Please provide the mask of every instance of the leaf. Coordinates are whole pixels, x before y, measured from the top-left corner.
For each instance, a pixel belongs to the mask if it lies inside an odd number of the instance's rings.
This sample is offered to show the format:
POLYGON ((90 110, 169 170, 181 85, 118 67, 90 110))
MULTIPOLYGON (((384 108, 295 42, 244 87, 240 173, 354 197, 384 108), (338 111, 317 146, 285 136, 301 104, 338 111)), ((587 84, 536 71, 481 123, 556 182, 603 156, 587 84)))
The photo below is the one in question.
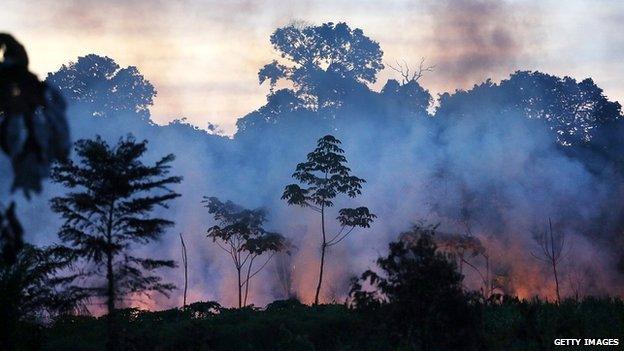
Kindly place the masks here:
POLYGON ((48 176, 48 170, 52 162, 63 159, 68 155, 70 147, 69 131, 65 114, 66 107, 62 97, 57 91, 39 80, 35 75, 28 71, 28 59, 25 49, 10 35, 0 33, 0 47, 4 49, 4 55, 0 61, 0 146, 3 152, 10 158, 13 170, 14 179, 12 189, 22 189, 27 197, 31 191, 40 192, 42 179, 48 176))

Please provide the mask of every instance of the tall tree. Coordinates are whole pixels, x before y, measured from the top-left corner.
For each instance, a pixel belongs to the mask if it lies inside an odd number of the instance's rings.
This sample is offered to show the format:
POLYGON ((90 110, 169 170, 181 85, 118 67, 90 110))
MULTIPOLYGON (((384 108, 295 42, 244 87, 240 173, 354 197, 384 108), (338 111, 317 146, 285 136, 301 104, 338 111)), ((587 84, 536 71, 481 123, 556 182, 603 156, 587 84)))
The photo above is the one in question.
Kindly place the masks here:
POLYGON ((384 68, 382 61, 383 53, 378 43, 366 36, 361 29, 352 29, 345 23, 334 23, 330 22, 317 26, 313 26, 293 24, 277 29, 271 36, 270 41, 274 48, 286 62, 282 63, 275 60, 263 67, 259 72, 259 80, 261 84, 265 81, 269 81, 272 91, 278 81, 282 79, 289 80, 293 85, 298 96, 304 99, 309 107, 321 108, 332 104, 335 99, 355 87, 352 82, 363 83, 375 83, 377 73, 384 68))
POLYGON ((188 277, 188 266, 187 251, 185 243, 183 237, 182 233, 179 234, 180 238, 182 251, 182 260, 184 271, 184 281, 183 302, 183 308, 186 308, 187 302, 188 277))
POLYGON ((95 269, 85 274, 94 278, 92 284, 82 288, 92 296, 106 298, 109 326, 108 350, 115 349, 117 335, 114 320, 116 304, 129 294, 156 292, 166 295, 175 287, 171 284, 162 282, 160 277, 152 273, 155 269, 175 266, 175 261, 136 257, 132 253, 133 245, 144 245, 156 240, 164 233, 166 228, 173 225, 172 221, 152 216, 152 212, 157 206, 166 207, 168 202, 180 195, 170 189, 170 185, 181 182, 181 177, 169 175, 173 154, 167 155, 152 165, 144 164, 141 159, 147 150, 147 141, 137 142, 131 135, 111 147, 99 137, 92 140, 79 140, 74 147, 79 161, 65 160, 52 168, 52 179, 72 190, 64 196, 51 199, 52 209, 61 215, 64 222, 58 233, 60 239, 71 247, 77 256, 95 269), (104 280, 96 279, 104 275, 104 280))
POLYGON ((207 236, 231 257, 235 267, 237 275, 238 307, 246 306, 251 279, 261 271, 271 259, 275 253, 283 250, 285 246, 283 236, 277 233, 269 232, 263 228, 267 215, 264 209, 248 210, 230 201, 222 202, 217 197, 205 197, 203 202, 218 224, 208 229, 207 236), (254 260, 266 253, 270 254, 259 267, 254 268, 254 260), (243 288, 245 289, 243 297, 243 288))
POLYGON ((570 248, 566 240, 566 234, 562 231, 553 231, 552 220, 549 217, 547 230, 539 232, 534 234, 534 239, 538 245, 540 250, 538 253, 531 252, 531 255, 535 258, 547 264, 552 271, 555 284, 556 301, 560 304, 561 298, 560 293, 559 268, 560 264, 565 258, 570 248))
POLYGON ((326 249, 341 242, 357 227, 368 228, 376 216, 370 212, 367 207, 347 208, 340 209, 337 219, 340 224, 340 229, 333 235, 329 236, 326 229, 326 213, 328 208, 334 205, 333 201, 338 195, 343 194, 353 198, 361 194, 361 188, 365 180, 352 175, 350 168, 346 167, 347 161, 343 151, 340 147, 341 142, 331 135, 326 135, 318 140, 316 149, 307 155, 307 161, 298 164, 292 176, 306 187, 295 184, 286 185, 282 198, 290 205, 295 205, 312 209, 320 215, 321 223, 321 253, 318 284, 316 288, 314 304, 318 304, 323 277, 326 249))
POLYGON ((79 58, 75 61, 63 66, 56 72, 49 74, 46 79, 47 83, 59 89, 65 98, 73 104, 81 105, 81 112, 93 117, 108 118, 129 114, 149 122, 149 107, 153 104, 153 100, 156 95, 156 91, 153 85, 142 76, 136 67, 132 66, 122 68, 111 58, 91 54, 79 58))

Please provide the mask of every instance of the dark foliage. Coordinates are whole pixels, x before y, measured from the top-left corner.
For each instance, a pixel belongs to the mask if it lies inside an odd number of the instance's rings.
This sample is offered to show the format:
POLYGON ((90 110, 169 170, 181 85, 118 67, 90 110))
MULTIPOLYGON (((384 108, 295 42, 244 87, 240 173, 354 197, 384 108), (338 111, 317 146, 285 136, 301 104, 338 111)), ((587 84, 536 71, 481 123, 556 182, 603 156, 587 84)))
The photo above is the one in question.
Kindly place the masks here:
POLYGON ((482 101, 487 101, 489 106, 495 109, 492 112, 503 114, 518 113, 526 118, 542 120, 554 133, 557 141, 565 145, 581 144, 590 141, 600 126, 621 118, 621 104, 609 101, 601 89, 589 78, 579 82, 568 76, 562 78, 540 72, 518 71, 496 85, 489 80, 468 91, 458 91, 453 94, 445 93, 440 98, 440 107, 436 114, 442 117, 468 117, 475 113, 484 113, 482 101))
POLYGON ((361 29, 352 29, 345 23, 333 23, 329 22, 318 26, 300 26, 292 24, 278 29, 273 33, 270 40, 275 50, 289 63, 283 64, 275 60, 263 67, 259 72, 259 80, 261 84, 265 81, 269 81, 272 91, 278 81, 282 79, 286 79, 294 83, 296 96, 308 106, 313 109, 320 109, 334 105, 354 89, 361 89, 360 83, 375 83, 377 73, 384 67, 381 59, 383 54, 378 43, 365 36, 361 29))
MULTIPOLYGON (((73 285, 77 275, 63 276, 59 274, 72 265, 72 254, 62 247, 38 248, 29 244, 23 244, 16 248, 2 247, 3 258, 0 263, 0 320, 3 326, 0 330, 0 349, 11 350, 19 338, 19 324, 27 321, 37 323, 43 319, 56 315, 75 312, 80 308, 87 297, 82 291, 73 285)), ((7 231, 2 222, 2 230, 7 231)))
POLYGON ((363 273, 359 280, 354 280, 351 292, 352 304, 354 308, 376 312, 380 322, 394 338, 394 343, 412 350, 478 350, 482 348, 480 317, 480 308, 470 295, 464 292, 462 286, 463 277, 457 272, 456 267, 445 255, 438 251, 430 230, 426 228, 415 227, 411 236, 418 236, 418 240, 412 244, 401 241, 389 244, 389 255, 376 260, 382 274, 369 270, 363 273), (362 285, 366 283, 372 287, 367 290, 362 285))
POLYGON ((51 85, 57 87, 67 100, 86 109, 86 113, 93 117, 109 119, 129 113, 145 121, 149 121, 149 108, 153 103, 156 91, 152 84, 145 79, 134 66, 122 68, 110 58, 91 54, 80 58, 75 62, 62 66, 59 71, 48 75, 46 82, 51 85))
MULTIPOLYGON (((213 302, 202 302, 191 304, 187 308, 153 312, 130 309, 120 311, 117 316, 117 322, 123 332, 120 337, 126 349, 139 351, 146 350, 180 351, 193 350, 356 350, 386 351, 410 349, 406 340, 398 347, 394 336, 389 333, 385 315, 378 312, 353 310, 340 305, 306 306, 293 301, 276 301, 264 310, 245 309, 225 309, 213 302)), ((624 327, 624 303, 620 300, 591 298, 580 301, 565 300, 559 305, 537 300, 525 301, 509 298, 498 304, 483 305, 483 322, 479 328, 486 342, 480 350, 513 351, 549 350, 553 348, 553 339, 564 335, 571 338, 595 337, 600 338, 619 338, 624 327)), ((22 322, 20 332, 29 337, 20 339, 20 349, 32 349, 34 344, 43 350, 104 350, 105 318, 65 316, 57 319, 50 325, 44 327, 22 322)))
POLYGON ((237 274, 238 304, 239 308, 247 305, 247 300, 251 279, 259 273, 267 264, 276 252, 285 250, 285 239, 281 234, 270 232, 263 228, 268 216, 264 209, 247 210, 229 201, 221 202, 217 197, 206 197, 203 202, 218 224, 208 229, 207 236, 217 243, 221 249, 228 253, 234 264, 237 274), (254 266, 255 259, 267 253, 270 254, 258 268, 254 266), (243 288, 245 289, 243 297, 243 288))
POLYGON ((93 140, 79 140, 76 144, 75 151, 79 161, 66 160, 55 165, 52 171, 52 179, 72 190, 62 197, 56 197, 51 200, 52 209, 62 216, 64 223, 58 233, 60 239, 67 244, 74 255, 85 263, 86 270, 80 274, 90 279, 89 284, 82 287, 82 291, 92 297, 105 298, 109 315, 113 314, 117 303, 131 294, 158 292, 166 295, 175 287, 171 284, 162 282, 160 277, 150 273, 159 268, 171 268, 175 266, 174 261, 137 257, 132 252, 133 245, 144 245, 158 239, 173 222, 165 219, 149 216, 156 206, 166 207, 169 201, 180 196, 168 187, 179 182, 183 178, 169 175, 173 155, 168 155, 151 165, 144 164, 141 159, 147 149, 147 141, 137 142, 130 135, 112 148, 99 137, 93 140))
POLYGON ((63 276, 58 275, 64 270, 70 267, 73 261, 73 254, 68 250, 62 247, 38 248, 22 241, 23 230, 15 215, 15 206, 11 205, 5 212, 0 212, 0 292, 0 320, 4 326, 0 330, 0 349, 11 350, 19 338, 17 329, 20 323, 26 321, 38 322, 43 318, 76 311, 87 296, 73 285, 77 275, 63 276))
MULTIPOLYGON (((69 132, 65 115, 65 103, 57 91, 38 79, 28 68, 29 61, 25 48, 9 34, 0 33, 0 147, 3 153, 9 157, 13 170, 13 190, 20 188, 29 199, 31 191, 40 192, 41 182, 48 174, 50 162, 67 158, 69 150, 69 132)), ((14 202, 6 210, 0 202, 0 324, 0 349, 11 350, 19 339, 19 324, 27 320, 34 320, 42 316, 66 312, 74 309, 84 296, 69 286, 76 276, 58 278, 57 273, 70 265, 71 259, 65 250, 59 247, 39 249, 23 242, 24 231, 16 215, 14 202)))
POLYGON ((17 257, 24 246, 23 237, 23 229, 15 213, 15 204, 11 204, 7 209, 0 209, 0 264, 4 267, 8 267, 17 261, 17 257))
POLYGON ((41 188, 41 180, 47 176, 49 167, 53 161, 65 159, 68 155, 70 147, 69 131, 65 115, 65 103, 59 92, 46 83, 42 82, 32 73, 28 69, 28 56, 23 46, 8 34, 0 33, 0 53, 4 53, 0 60, 0 145, 2 152, 10 158, 14 174, 13 189, 21 188, 27 196, 32 191, 39 192, 41 188))

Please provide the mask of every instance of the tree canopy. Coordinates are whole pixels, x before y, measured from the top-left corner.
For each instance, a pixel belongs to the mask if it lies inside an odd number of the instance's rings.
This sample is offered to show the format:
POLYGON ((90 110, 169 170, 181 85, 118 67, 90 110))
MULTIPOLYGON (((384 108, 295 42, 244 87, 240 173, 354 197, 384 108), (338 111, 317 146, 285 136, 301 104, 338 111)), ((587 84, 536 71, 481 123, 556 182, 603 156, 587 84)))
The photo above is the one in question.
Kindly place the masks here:
POLYGON ((149 109, 153 103, 156 93, 154 86, 141 75, 137 68, 133 66, 122 68, 112 59, 108 57, 91 54, 79 58, 75 61, 63 66, 57 71, 48 75, 46 82, 51 85, 58 88, 63 95, 69 102, 76 103, 87 109, 87 113, 94 117, 110 118, 128 113, 136 114, 142 120, 149 121, 149 109))
POLYGON ((238 307, 246 306, 251 279, 261 271, 271 259, 275 253, 286 250, 285 239, 281 234, 268 231, 263 227, 267 219, 266 210, 260 208, 252 210, 246 209, 229 201, 223 202, 215 197, 205 197, 203 203, 218 224, 209 228, 206 235, 231 257, 237 273, 238 285, 238 307), (258 267, 254 265, 255 259, 269 252, 269 257, 258 267), (244 297, 241 289, 245 288, 244 297))
POLYGON ((564 145, 580 144, 590 141, 600 126, 621 118, 622 114, 621 105, 617 102, 609 101, 602 90, 589 78, 579 81, 567 76, 562 78, 540 72, 519 71, 497 84, 487 81, 467 91, 457 91, 453 94, 445 93, 440 98, 440 106, 435 116, 442 119, 472 115, 482 113, 496 113, 501 114, 518 112, 524 118, 542 120, 546 126, 552 130, 557 141, 564 145))
POLYGON ((276 51, 288 63, 281 63, 275 60, 263 67, 258 74, 260 83, 268 81, 273 89, 279 80, 285 79, 291 82, 294 86, 298 96, 305 99, 309 107, 320 108, 336 102, 336 99, 348 92, 352 82, 367 83, 374 83, 378 72, 385 67, 382 62, 383 53, 378 43, 365 36, 361 29, 351 29, 345 22, 335 23, 329 22, 318 26, 313 26, 293 24, 277 29, 271 36, 270 41, 276 51), (329 84, 335 89, 327 89, 329 84))

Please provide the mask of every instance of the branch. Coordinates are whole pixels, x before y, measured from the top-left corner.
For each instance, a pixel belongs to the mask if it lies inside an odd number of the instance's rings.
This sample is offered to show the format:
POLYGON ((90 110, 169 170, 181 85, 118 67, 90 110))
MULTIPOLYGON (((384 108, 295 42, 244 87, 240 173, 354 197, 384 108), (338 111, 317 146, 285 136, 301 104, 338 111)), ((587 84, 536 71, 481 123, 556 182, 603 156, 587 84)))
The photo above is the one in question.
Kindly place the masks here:
POLYGON ((215 241, 215 242, 221 249, 230 254, 232 253, 231 251, 227 249, 223 246, 217 241, 215 241))
POLYGON ((396 60, 396 67, 389 64, 386 65, 393 70, 401 75, 402 79, 402 83, 403 85, 412 81, 418 81, 424 74, 424 72, 429 72, 434 71, 435 65, 428 66, 424 66, 425 59, 423 56, 419 64, 418 70, 410 75, 410 68, 404 59, 403 61, 403 65, 396 60))
POLYGON ((321 209, 317 206, 312 204, 307 201, 305 203, 306 206, 311 208, 313 210, 319 213, 321 213, 321 209))
POLYGON ((543 258, 538 256, 532 252, 530 252, 531 256, 535 257, 534 258, 543 262, 548 262, 546 263, 550 262, 549 259, 543 258))
POLYGON ((275 252, 272 252, 271 254, 265 262, 251 275, 249 277, 245 282, 245 283, 256 275, 266 266, 273 256, 274 256, 275 252))
POLYGON ((459 259, 470 267, 474 269, 479 275, 483 281, 486 286, 488 283, 487 279, 484 276, 480 270, 474 265, 465 259, 465 258, 462 257, 459 259))
POLYGON ((336 239, 337 237, 341 235, 341 234, 344 230, 346 226, 347 225, 343 225, 338 233, 332 238, 327 242, 330 243, 336 239))
POLYGON ((247 255, 241 263, 241 266, 244 266, 249 258, 250 258, 251 255, 252 257, 252 253, 250 252, 248 252, 247 255))
POLYGON ((355 226, 352 226, 347 233, 345 233, 342 237, 335 241, 331 241, 325 246, 332 246, 337 244, 346 238, 355 228, 355 226))

